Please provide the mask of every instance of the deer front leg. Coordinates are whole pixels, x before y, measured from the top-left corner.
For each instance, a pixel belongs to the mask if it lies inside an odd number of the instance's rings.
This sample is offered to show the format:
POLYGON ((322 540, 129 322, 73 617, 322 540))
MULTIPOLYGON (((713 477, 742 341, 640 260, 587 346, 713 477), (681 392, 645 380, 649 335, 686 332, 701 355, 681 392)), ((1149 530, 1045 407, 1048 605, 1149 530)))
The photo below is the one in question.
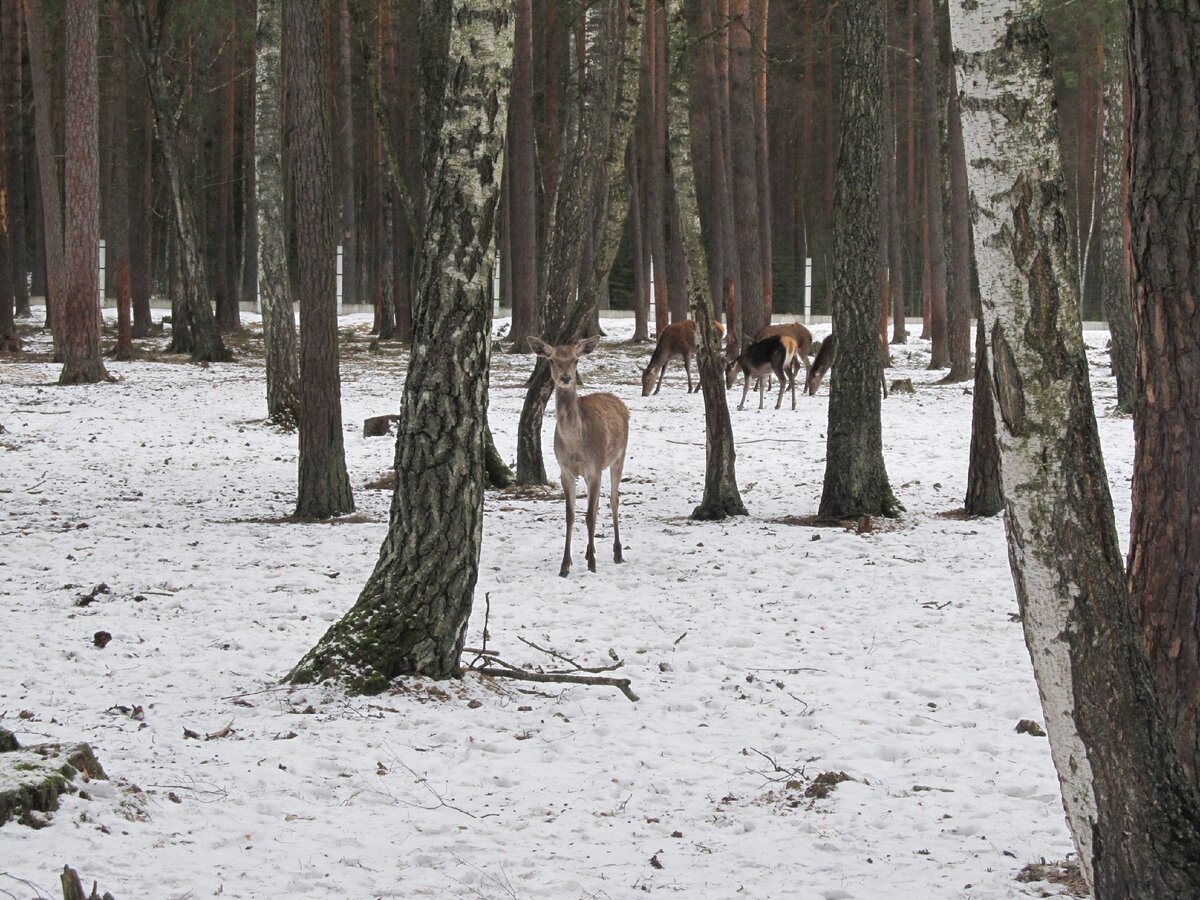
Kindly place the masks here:
POLYGON ((669 363, 669 358, 666 363, 665 361, 660 368, 658 378, 654 392, 655 396, 659 393, 666 368, 669 363))
POLYGON ((687 376, 688 390, 689 394, 693 392, 692 375, 690 367, 690 355, 685 353, 683 359, 687 376))
POLYGON ((610 506, 612 514, 614 538, 613 550, 614 554, 614 563, 623 563, 622 547, 620 538, 618 518, 619 502, 619 490, 623 469, 624 458, 622 457, 610 468, 610 506))
POLYGON ((595 550, 594 541, 600 489, 600 473, 598 472, 586 480, 588 495, 588 502, 586 520, 588 535, 588 542, 586 556, 589 571, 596 572, 595 550))
POLYGON ((567 577, 572 566, 571 548, 572 534, 575 515, 575 478, 563 472, 561 478, 566 504, 566 525, 565 548, 559 577, 567 577))
POLYGON ((743 410, 745 401, 746 401, 749 389, 751 377, 749 373, 744 371, 744 382, 743 395, 738 407, 739 411, 743 410))

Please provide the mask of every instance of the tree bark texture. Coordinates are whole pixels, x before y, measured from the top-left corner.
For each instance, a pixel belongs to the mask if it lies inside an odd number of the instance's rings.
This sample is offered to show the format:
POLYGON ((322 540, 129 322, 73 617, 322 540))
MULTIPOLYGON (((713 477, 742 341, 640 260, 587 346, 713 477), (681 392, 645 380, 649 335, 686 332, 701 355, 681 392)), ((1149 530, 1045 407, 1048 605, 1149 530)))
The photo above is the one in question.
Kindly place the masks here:
POLYGON ((990 335, 1010 564, 1068 820, 1083 869, 1097 898, 1196 896, 1200 888, 1200 800, 1185 774, 1154 691, 1123 572, 1109 492, 1095 421, 1079 317, 1077 272, 1071 252, 1050 71, 1051 54, 1047 30, 1038 12, 1019 0, 953 0, 955 46, 962 64, 964 135, 977 208, 976 233, 985 322, 990 335))
POLYGON ((335 277, 336 232, 328 98, 323 73, 328 36, 320 3, 289 3, 283 7, 282 46, 287 59, 284 86, 290 140, 287 150, 298 248, 296 279, 300 315, 299 472, 296 516, 318 520, 351 512, 355 507, 345 462, 341 408, 335 277))
POLYGON ((11 236, 12 284, 15 316, 23 318, 31 314, 27 279, 28 262, 26 249, 27 221, 25 209, 26 193, 25 189, 26 167, 24 116, 20 0, 2 0, 3 22, 0 50, 0 81, 3 85, 3 100, 6 156, 0 163, 6 167, 6 195, 8 199, 8 231, 11 236))
POLYGON ((94 0, 67 0, 65 8, 65 38, 72 51, 67 56, 65 121, 66 151, 64 174, 66 216, 64 237, 67 272, 66 293, 61 307, 59 329, 63 367, 58 381, 62 385, 92 383, 110 380, 101 357, 98 288, 99 273, 98 254, 100 197, 98 42, 99 38, 98 7, 94 0))
POLYGON ((1111 364, 1117 387, 1117 412, 1132 413, 1136 391, 1136 343, 1125 227, 1129 181, 1125 160, 1126 146, 1126 110, 1129 100, 1127 88, 1127 59, 1124 51, 1125 27, 1114 30, 1105 44, 1103 110, 1103 172, 1100 180, 1101 252, 1100 268, 1103 311, 1109 326, 1111 341, 1111 364))
POLYGON ((482 528, 491 292, 486 264, 499 197, 499 159, 503 141, 512 45, 512 14, 487 0, 461 0, 441 7, 436 15, 453 22, 448 59, 455 77, 447 82, 433 157, 419 297, 414 314, 414 344, 403 396, 396 452, 397 489, 393 497, 389 528, 375 569, 356 604, 297 665, 289 678, 298 682, 338 678, 355 691, 375 694, 397 675, 412 674, 443 678, 457 675, 478 569, 482 528))
POLYGON ((295 320, 287 264, 282 162, 281 0, 257 0, 255 82, 255 154, 256 214, 258 222, 258 292, 264 333, 267 413, 272 422, 289 428, 298 422, 300 385, 295 320))
POLYGON ((149 98, 138 92, 131 106, 131 138, 133 167, 136 177, 131 184, 131 225, 130 230, 131 254, 132 337, 144 339, 150 332, 152 321, 150 300, 152 294, 153 276, 154 212, 155 202, 153 173, 155 169, 153 108, 149 98))
POLYGON ((845 6, 847 20, 855 25, 844 29, 842 41, 841 138, 836 171, 834 233, 833 331, 838 337, 838 357, 831 374, 826 467, 819 515, 827 517, 895 516, 902 508, 891 491, 882 452, 881 403, 882 362, 878 336, 879 308, 876 265, 881 226, 877 195, 881 179, 882 81, 885 32, 881 0, 853 0, 845 6))
POLYGON ((729 7, 728 39, 729 43, 729 80, 732 178, 731 186, 739 262, 740 281, 737 288, 742 330, 741 340, 744 344, 761 328, 768 323, 763 291, 765 280, 763 269, 762 236, 759 208, 754 83, 755 54, 752 45, 752 25, 749 14, 749 0, 731 0, 729 7))
POLYGON ((337 71, 338 141, 340 145, 340 166, 338 188, 341 204, 341 241, 343 249, 343 271, 342 286, 343 304, 358 304, 359 276, 359 224, 356 197, 356 171, 353 80, 352 29, 349 0, 338 0, 337 10, 338 20, 337 71))
POLYGON ((511 351, 515 353, 529 353, 528 337, 538 335, 540 302, 537 294, 538 236, 533 107, 533 55, 534 49, 532 0, 515 0, 515 41, 511 98, 509 116, 509 139, 505 149, 505 168, 509 189, 507 210, 508 216, 507 241, 511 249, 512 297, 511 351))
MULTIPOLYGON (((638 62, 642 23, 640 5, 619 0, 604 0, 588 13, 596 21, 587 86, 587 103, 573 142, 565 152, 550 229, 545 296, 547 304, 543 311, 544 340, 556 345, 577 341, 591 317, 618 247, 627 212, 629 195, 625 170, 626 151, 636 113, 639 69, 638 62), (581 272, 584 233, 598 218, 605 223, 588 271, 581 272), (569 305, 549 303, 554 298, 575 297, 569 305)), ((546 483, 541 436, 544 411, 553 389, 546 360, 539 357, 528 385, 520 417, 517 451, 517 480, 521 485, 546 483)))
POLYGON ((996 424, 990 368, 988 362, 986 332, 981 316, 976 329, 975 374, 972 409, 972 428, 967 481, 967 490, 964 502, 964 510, 969 515, 986 517, 995 515, 1003 510, 1003 496, 1000 469, 1000 459, 996 433, 996 424))
POLYGON ((1200 260, 1196 259, 1200 242, 1200 11, 1195 2, 1183 4, 1152 0, 1136 0, 1130 4, 1129 51, 1132 106, 1130 169, 1130 203, 1133 304, 1137 338, 1137 395, 1134 402, 1135 452, 1128 584, 1137 604, 1158 690, 1178 742, 1181 758, 1193 782, 1200 784, 1200 418, 1200 260))
POLYGON ((929 268, 926 286, 929 302, 929 326, 932 345, 930 369, 944 369, 949 363, 947 340, 947 277, 943 209, 943 162, 939 107, 939 87, 941 73, 932 0, 918 0, 920 41, 920 109, 923 140, 923 176, 925 191, 924 222, 928 238, 924 252, 929 268))
POLYGON ((156 132, 170 190, 178 240, 177 253, 189 325, 190 347, 179 346, 173 334, 172 348, 177 352, 190 351, 193 361, 226 361, 232 356, 223 343, 210 302, 211 295, 207 268, 201 249, 194 194, 183 170, 182 145, 176 119, 176 102, 169 90, 160 55, 161 22, 148 14, 145 0, 129 0, 137 27, 140 40, 135 41, 144 66, 155 115, 156 132))
POLYGON ((687 255, 687 288, 691 317, 695 327, 699 375, 705 406, 706 460, 703 497, 691 514, 693 519, 714 520, 747 513, 737 485, 735 444, 724 384, 724 359, 721 339, 713 327, 714 318, 705 248, 701 239, 700 218, 695 189, 696 180, 691 151, 691 130, 708 113, 702 103, 695 103, 690 88, 693 53, 702 52, 700 21, 693 4, 683 0, 669 0, 670 34, 673 62, 669 97, 670 129, 670 152, 679 204, 682 236, 687 255))
POLYGON ((22 0, 30 65, 30 77, 34 107, 34 125, 43 237, 42 244, 46 277, 46 298, 47 316, 56 344, 60 339, 54 309, 55 304, 64 302, 66 289, 66 263, 63 239, 62 198, 57 161, 58 155, 51 115, 52 92, 50 74, 46 57, 47 47, 40 7, 31 0, 22 0))

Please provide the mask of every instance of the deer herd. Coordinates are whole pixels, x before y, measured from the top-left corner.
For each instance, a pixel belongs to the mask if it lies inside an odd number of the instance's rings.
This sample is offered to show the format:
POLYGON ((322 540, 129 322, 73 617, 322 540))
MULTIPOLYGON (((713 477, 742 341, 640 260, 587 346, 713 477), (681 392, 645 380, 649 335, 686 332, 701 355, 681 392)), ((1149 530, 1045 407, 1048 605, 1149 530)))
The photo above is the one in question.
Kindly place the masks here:
MULTIPOLYGON (((577 393, 577 366, 580 358, 594 351, 600 341, 598 336, 571 344, 553 346, 535 336, 527 340, 533 352, 548 361, 555 393, 556 419, 554 446, 566 503, 566 536, 560 576, 569 576, 572 564, 571 547, 575 516, 576 482, 581 476, 586 484, 588 545, 586 555, 589 571, 596 572, 595 535, 601 479, 606 469, 610 478, 610 506, 613 524, 613 562, 623 562, 619 528, 619 491, 628 441, 629 409, 614 393, 600 392, 582 396, 577 393)), ((795 379, 802 364, 806 372, 805 390, 813 396, 834 362, 837 341, 833 334, 821 343, 814 361, 808 362, 813 340, 810 330, 800 323, 769 325, 756 333, 753 340, 738 352, 736 341, 730 334, 725 349, 726 387, 731 389, 740 370, 745 381, 739 410, 743 409, 752 378, 758 381, 759 409, 763 408, 764 384, 772 374, 780 386, 775 409, 780 409, 785 391, 790 388, 792 408, 796 408, 795 379)), ((687 376, 688 393, 700 390, 699 371, 694 389, 690 362, 696 354, 696 329, 690 319, 666 326, 660 334, 650 360, 642 374, 642 396, 659 393, 666 368, 673 359, 682 358, 687 376)), ((714 322, 713 326, 724 339, 725 326, 714 322)))

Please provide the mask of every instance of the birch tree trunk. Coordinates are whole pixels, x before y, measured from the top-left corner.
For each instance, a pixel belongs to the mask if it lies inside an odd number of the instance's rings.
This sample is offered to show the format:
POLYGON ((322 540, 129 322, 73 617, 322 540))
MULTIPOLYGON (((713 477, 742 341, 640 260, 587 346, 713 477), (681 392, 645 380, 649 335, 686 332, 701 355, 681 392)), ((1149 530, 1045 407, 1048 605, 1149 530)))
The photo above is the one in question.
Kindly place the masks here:
POLYGON ((299 412, 299 376, 295 320, 287 267, 283 196, 281 98, 281 23, 280 0, 257 0, 255 84, 255 156, 256 210, 258 229, 258 291, 264 331, 267 411, 270 421, 282 426, 296 426, 299 412))
POLYGON ((447 58, 454 78, 446 81, 442 113, 423 110, 426 123, 437 121, 430 147, 432 172, 414 326, 414 343, 401 406, 401 426, 396 449, 397 488, 393 498, 388 531, 375 569, 355 605, 297 665, 288 678, 295 683, 337 678, 353 691, 376 694, 399 675, 456 676, 460 671, 460 657, 471 608, 481 549, 491 294, 487 265, 499 197, 500 163, 512 52, 512 14, 489 0, 460 0, 438 6, 421 28, 452 27, 447 58))
POLYGON ((1197 260, 1200 231, 1200 9, 1196 3, 1133 0, 1130 4, 1129 51, 1132 106, 1130 172, 1131 263, 1139 390, 1134 402, 1135 452, 1128 583, 1138 606, 1158 690, 1193 784, 1200 784, 1200 464, 1200 267, 1197 260))
MULTIPOLYGON (((597 22, 587 88, 588 102, 573 142, 561 167, 555 207, 550 225, 545 297, 576 297, 568 308, 548 306, 544 309, 543 337, 553 345, 577 341, 592 316, 600 292, 615 257, 627 212, 629 194, 625 170, 626 150, 633 126, 638 94, 639 54, 642 20, 640 4, 623 0, 603 0, 588 13, 597 22), (590 271, 581 272, 584 236, 597 216, 605 223, 603 235, 591 257, 590 271)), ((520 417, 517 452, 517 483, 535 484, 546 483, 541 436, 544 411, 553 388, 546 360, 539 357, 528 385, 520 417)))
POLYGON ((1084 872, 1098 898, 1197 896, 1200 891, 1200 802, 1183 769, 1156 697, 1122 568, 1108 484, 1099 445, 1080 324, 1076 270, 1070 251, 1051 79, 1049 38, 1038 7, 1024 0, 952 0, 954 39, 962 70, 964 138, 977 211, 976 234, 985 323, 990 333, 1010 564, 1068 820, 1084 872))
POLYGON ((826 465, 820 515, 825 517, 896 516, 902 508, 891 491, 882 452, 881 405, 882 358, 879 348, 879 305, 877 263, 882 224, 877 196, 882 174, 881 133, 885 33, 882 0, 850 0, 845 7, 847 24, 842 36, 841 141, 836 170, 834 223, 833 332, 837 335, 838 357, 831 374, 826 465))
POLYGON ((747 513, 737 485, 735 465, 736 456, 733 432, 727 403, 721 338, 714 329, 708 264, 702 240, 691 149, 691 128, 707 111, 702 103, 694 105, 690 86, 691 55, 695 52, 705 52, 698 39, 701 35, 700 19, 694 3, 683 0, 668 0, 670 43, 673 61, 668 104, 670 132, 670 153, 680 211, 680 225, 687 258, 687 290, 691 317, 695 327, 699 375, 705 403, 706 455, 704 490, 700 504, 691 513, 692 519, 715 520, 747 513))

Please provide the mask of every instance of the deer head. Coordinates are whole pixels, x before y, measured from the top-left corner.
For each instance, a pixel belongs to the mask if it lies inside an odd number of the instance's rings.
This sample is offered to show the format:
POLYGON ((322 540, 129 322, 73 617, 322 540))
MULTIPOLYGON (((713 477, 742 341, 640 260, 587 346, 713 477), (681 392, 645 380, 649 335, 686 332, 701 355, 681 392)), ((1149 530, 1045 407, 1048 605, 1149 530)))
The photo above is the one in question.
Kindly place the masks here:
POLYGON ((576 383, 577 364, 580 357, 590 353, 599 345, 600 337, 596 336, 571 344, 552 346, 540 338, 531 336, 528 340, 529 346, 539 356, 548 360, 550 364, 552 382, 557 390, 573 390, 576 383))

